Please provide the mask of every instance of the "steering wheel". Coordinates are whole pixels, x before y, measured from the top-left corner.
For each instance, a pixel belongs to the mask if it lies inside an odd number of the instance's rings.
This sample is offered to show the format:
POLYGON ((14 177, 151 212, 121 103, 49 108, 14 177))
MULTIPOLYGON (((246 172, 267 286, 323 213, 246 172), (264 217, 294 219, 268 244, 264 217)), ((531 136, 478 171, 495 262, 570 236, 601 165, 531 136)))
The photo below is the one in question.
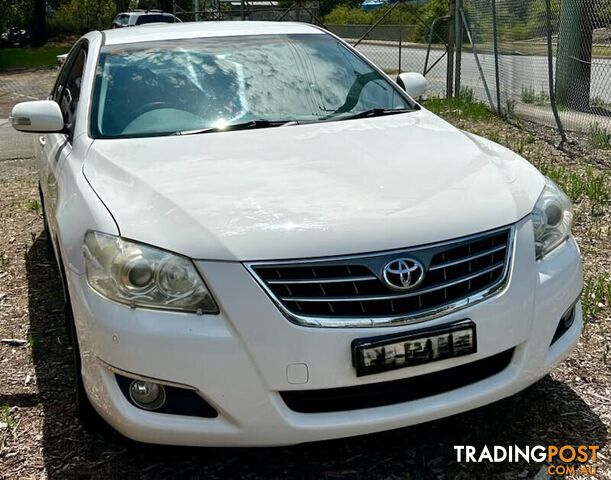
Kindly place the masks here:
POLYGON ((134 119, 137 118, 143 114, 153 110, 156 110, 164 108, 175 108, 175 106, 166 101, 154 101, 146 104, 139 108, 133 116, 134 119))

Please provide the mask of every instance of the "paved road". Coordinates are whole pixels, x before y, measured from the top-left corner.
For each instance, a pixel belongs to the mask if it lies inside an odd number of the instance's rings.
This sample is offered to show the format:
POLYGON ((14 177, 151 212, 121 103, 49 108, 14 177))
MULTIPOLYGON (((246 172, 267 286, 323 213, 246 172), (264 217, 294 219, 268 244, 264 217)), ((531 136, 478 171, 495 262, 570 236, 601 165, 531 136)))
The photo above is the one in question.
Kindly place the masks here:
POLYGON ((51 89, 56 73, 56 69, 36 69, 0 73, 0 181, 7 181, 33 174, 35 167, 33 159, 33 143, 35 137, 30 134, 16 132, 9 124, 7 118, 13 105, 18 102, 45 98, 51 89))
POLYGON ((5 180, 33 168, 33 147, 34 137, 30 134, 20 133, 13 130, 7 120, 13 105, 18 102, 46 98, 50 91, 57 72, 56 68, 48 69, 25 70, 0 73, 0 180, 5 180))
MULTIPOLYGON (((9 181, 34 175, 35 169, 35 162, 33 158, 33 140, 32 135, 14 131, 6 119, 0 118, 0 183, 9 181)), ((4 232, 0 230, 0 238, 4 232)))
POLYGON ((57 68, 43 68, 41 69, 19 70, 0 73, 0 119, 7 118, 13 105, 18 102, 46 98, 50 92, 57 74, 57 68))
MULTIPOLYGON (((547 57, 539 56, 501 55, 499 63, 502 92, 512 92, 514 97, 519 99, 522 89, 527 87, 532 88, 538 93, 542 91, 548 93, 548 76, 547 57)), ((611 59, 594 59, 592 67, 591 97, 599 97, 607 102, 611 103, 611 59)), ((398 47, 368 43, 362 43, 357 48, 371 60, 383 69, 399 69, 399 54, 398 47)), ((485 91, 479 77, 477 66, 473 54, 469 52, 463 52, 462 59, 462 84, 473 88, 478 99, 486 100, 485 91)), ((424 48, 403 48, 400 70, 422 72, 424 67, 426 52, 424 48)), ((427 76, 432 93, 440 94, 445 91, 446 63, 444 58, 427 76)), ((479 58, 491 91, 495 88, 494 61, 494 56, 490 54, 480 54, 479 58)), ((432 49, 429 64, 435 61, 444 52, 432 49)))
POLYGON ((30 158, 32 155, 33 148, 32 135, 28 134, 23 134, 15 131, 10 125, 6 119, 0 119, 0 161, 19 159, 30 158))

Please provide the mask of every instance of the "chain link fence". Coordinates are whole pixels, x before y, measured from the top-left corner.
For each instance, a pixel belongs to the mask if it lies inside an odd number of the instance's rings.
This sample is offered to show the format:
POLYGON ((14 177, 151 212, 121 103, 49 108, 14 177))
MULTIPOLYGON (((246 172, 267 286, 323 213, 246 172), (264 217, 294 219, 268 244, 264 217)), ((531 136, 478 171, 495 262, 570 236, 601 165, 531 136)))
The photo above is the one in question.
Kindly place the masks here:
POLYGON ((463 31, 467 43, 461 54, 460 78, 459 82, 462 88, 472 89, 477 99, 490 103, 492 110, 556 127, 564 137, 564 131, 577 131, 592 134, 608 135, 611 131, 611 0, 464 0, 463 31), (481 74, 476 67, 477 59, 481 66, 481 74))
POLYGON ((430 95, 444 96, 446 91, 446 46, 442 43, 445 39, 433 36, 430 48, 428 43, 411 42, 416 24, 400 25, 332 25, 326 24, 325 28, 348 42, 361 52, 370 60, 392 77, 401 72, 416 72, 426 74, 429 86, 428 91, 430 95))
MULTIPOLYGON (((424 73, 430 86, 429 95, 467 94, 488 104, 492 110, 504 115, 514 116, 557 128, 564 140, 566 131, 577 131, 599 136, 602 142, 608 142, 611 131, 611 0, 449 0, 447 16, 438 20, 451 22, 450 36, 444 39, 431 34, 430 44, 409 42, 415 25, 325 25, 329 30, 348 41, 386 72, 393 75, 400 71, 413 71, 424 73), (447 43, 455 53, 455 62, 448 82, 447 67, 447 43)), ((431 24, 428 31, 435 30, 431 24)))

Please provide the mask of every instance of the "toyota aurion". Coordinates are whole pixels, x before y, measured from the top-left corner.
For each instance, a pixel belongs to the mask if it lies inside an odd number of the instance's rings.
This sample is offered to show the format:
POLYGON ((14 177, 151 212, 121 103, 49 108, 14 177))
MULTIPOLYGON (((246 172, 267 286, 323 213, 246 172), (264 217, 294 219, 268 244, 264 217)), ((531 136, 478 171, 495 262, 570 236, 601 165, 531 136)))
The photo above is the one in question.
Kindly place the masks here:
POLYGON ((572 234, 572 205, 560 188, 515 153, 495 143, 453 127, 418 103, 426 82, 418 73, 401 73, 393 80, 344 41, 316 26, 296 23, 206 22, 141 27, 88 33, 73 45, 48 99, 16 104, 10 120, 17 130, 34 133, 46 234, 56 258, 64 287, 67 325, 74 349, 78 412, 84 423, 100 417, 125 436, 144 442, 208 446, 284 445, 362 434, 417 424, 476 408, 517 393, 549 373, 576 346, 582 327, 580 254, 572 234))

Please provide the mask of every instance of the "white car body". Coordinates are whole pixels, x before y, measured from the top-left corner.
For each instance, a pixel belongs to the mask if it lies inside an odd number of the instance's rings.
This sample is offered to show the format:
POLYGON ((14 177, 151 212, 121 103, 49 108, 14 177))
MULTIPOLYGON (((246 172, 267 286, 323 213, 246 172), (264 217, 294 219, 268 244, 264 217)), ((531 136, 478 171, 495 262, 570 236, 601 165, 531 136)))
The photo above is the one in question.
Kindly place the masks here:
POLYGON ((546 180, 533 166, 513 152, 480 137, 460 131, 425 109, 391 116, 187 136, 95 140, 89 136, 88 119, 98 53, 101 46, 155 40, 217 36, 299 33, 327 34, 312 26, 292 23, 207 23, 89 32, 87 58, 71 144, 62 133, 36 134, 44 207, 70 295, 82 361, 81 371, 88 398, 102 417, 124 435, 143 442, 208 446, 247 446, 282 445, 362 434, 425 422, 479 407, 519 392, 548 373, 572 351, 580 336, 582 274, 579 250, 572 236, 541 260, 536 260, 531 214, 546 180), (509 232, 504 281, 495 290, 425 316, 328 321, 291 316, 252 270, 258 265, 321 261, 409 252, 507 227, 509 232), (90 230, 120 236, 190 257, 218 305, 219 314, 184 313, 126 306, 103 297, 89 286, 82 249, 84 235, 90 230), (347 387, 382 387, 389 382, 427 375, 490 358, 502 352, 512 352, 506 365, 494 374, 457 388, 411 400, 363 408, 310 412, 291 410, 279 392, 314 392, 347 387), (358 377, 353 366, 351 344, 356 339, 410 332, 447 325, 468 318, 477 328, 477 351, 472 354, 358 377), (159 413, 136 408, 117 385, 115 374, 193 390, 219 413, 215 418, 159 413), (551 343, 562 315, 574 307, 574 322, 562 336, 551 343))

